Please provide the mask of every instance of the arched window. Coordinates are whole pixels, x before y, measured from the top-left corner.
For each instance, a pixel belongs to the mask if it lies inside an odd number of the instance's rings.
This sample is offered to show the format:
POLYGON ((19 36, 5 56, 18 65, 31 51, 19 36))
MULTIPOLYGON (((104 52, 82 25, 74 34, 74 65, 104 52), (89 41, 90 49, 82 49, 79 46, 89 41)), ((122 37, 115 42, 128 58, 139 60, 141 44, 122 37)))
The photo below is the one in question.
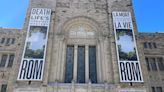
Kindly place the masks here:
POLYGON ((97 54, 96 46, 96 42, 97 30, 95 25, 91 20, 83 18, 77 18, 67 22, 67 24, 64 28, 65 34, 68 38, 67 39, 66 57, 65 70, 65 83, 71 83, 72 81, 73 80, 78 83, 84 83, 89 82, 89 80, 93 83, 97 83, 97 66, 96 52, 97 54))

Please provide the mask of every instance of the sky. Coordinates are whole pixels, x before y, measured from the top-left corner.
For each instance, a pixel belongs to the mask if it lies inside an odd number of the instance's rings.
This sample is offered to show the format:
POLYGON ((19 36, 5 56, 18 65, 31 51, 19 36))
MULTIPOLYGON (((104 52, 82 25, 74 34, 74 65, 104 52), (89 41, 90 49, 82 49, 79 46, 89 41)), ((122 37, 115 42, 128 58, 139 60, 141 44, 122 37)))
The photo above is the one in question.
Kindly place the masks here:
MULTIPOLYGON (((164 32, 164 0, 133 0, 133 5, 135 13, 137 23, 137 27, 139 32, 164 32)), ((7 28, 19 28, 19 29, 23 28, 23 25, 25 20, 25 16, 26 14, 29 1, 27 0, 1 0, 0 3, 0 27, 7 28)))
POLYGON ((138 31, 141 32, 164 32, 164 0, 133 0, 133 5, 135 13, 137 23, 138 31))

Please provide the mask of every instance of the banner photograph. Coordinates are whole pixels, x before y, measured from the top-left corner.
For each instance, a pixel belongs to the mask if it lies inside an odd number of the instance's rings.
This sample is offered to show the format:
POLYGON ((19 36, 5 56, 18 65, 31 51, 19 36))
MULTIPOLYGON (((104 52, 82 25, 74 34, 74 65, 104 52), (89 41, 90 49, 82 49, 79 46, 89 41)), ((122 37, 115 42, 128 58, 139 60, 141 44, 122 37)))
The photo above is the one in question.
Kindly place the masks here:
POLYGON ((137 57, 136 50, 134 42, 132 30, 130 29, 116 29, 117 40, 117 44, 119 55, 120 62, 121 61, 137 61, 137 57))
POLYGON ((24 58, 32 58, 39 59, 43 59, 44 55, 45 46, 46 42, 47 28, 48 27, 40 26, 30 26, 29 34, 27 40, 25 53, 24 58))
POLYGON ((113 21, 115 36, 116 45, 117 55, 118 63, 120 78, 120 82, 143 82, 142 72, 141 69, 139 60, 138 53, 136 45, 135 37, 134 36, 133 25, 131 17, 131 13, 129 12, 112 12, 113 17, 113 21))
POLYGON ((43 72, 44 68, 46 50, 48 35, 50 19, 51 11, 50 9, 42 8, 32 8, 30 18, 29 25, 27 33, 26 40, 24 48, 24 53, 23 51, 22 59, 21 63, 17 80, 28 81, 42 81, 43 76, 43 72))

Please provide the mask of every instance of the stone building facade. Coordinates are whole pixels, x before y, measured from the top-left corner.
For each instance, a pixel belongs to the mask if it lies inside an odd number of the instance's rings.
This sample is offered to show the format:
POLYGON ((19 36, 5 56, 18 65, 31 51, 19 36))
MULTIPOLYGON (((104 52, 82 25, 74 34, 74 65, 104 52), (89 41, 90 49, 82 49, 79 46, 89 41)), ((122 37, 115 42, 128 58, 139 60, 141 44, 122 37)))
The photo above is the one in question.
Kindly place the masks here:
POLYGON ((164 38, 164 33, 140 33, 138 34, 141 46, 143 58, 146 60, 144 60, 146 69, 144 69, 148 71, 146 71, 147 83, 147 84, 149 88, 150 91, 155 92, 164 92, 159 90, 163 90, 164 84, 163 86, 164 82, 164 79, 163 81, 164 77, 163 75, 164 71, 164 63, 163 65, 164 59, 164 42, 163 44, 164 38))
POLYGON ((131 0, 30 0, 30 2, 25 21, 23 29, 7 29, 1 28, 0 31, 0 78, 1 92, 162 92, 162 87, 164 90, 163 81, 163 61, 164 55, 163 49, 164 44, 162 43, 164 40, 163 33, 138 33, 137 30, 135 18, 131 0), (51 9, 51 20, 50 20, 46 51, 45 61, 43 69, 43 77, 41 81, 35 80, 19 80, 18 76, 21 68, 21 64, 24 51, 24 47, 27 40, 26 37, 28 34, 27 30, 29 30, 30 15, 33 8, 46 8, 51 9), (143 82, 120 82, 120 76, 119 72, 114 29, 113 25, 112 12, 117 11, 130 12, 132 17, 134 35, 135 37, 136 45, 138 49, 138 56, 140 60, 140 64, 143 78, 143 82))

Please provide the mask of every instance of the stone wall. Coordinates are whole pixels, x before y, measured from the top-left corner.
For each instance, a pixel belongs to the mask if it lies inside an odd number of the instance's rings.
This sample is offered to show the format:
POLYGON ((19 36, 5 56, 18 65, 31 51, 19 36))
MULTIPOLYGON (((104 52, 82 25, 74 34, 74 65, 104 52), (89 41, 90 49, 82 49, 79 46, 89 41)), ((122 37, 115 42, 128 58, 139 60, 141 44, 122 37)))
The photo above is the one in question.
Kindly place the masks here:
POLYGON ((22 54, 23 49, 22 47, 24 46, 24 42, 23 40, 25 35, 23 30, 19 29, 12 29, 0 28, 0 42, 1 40, 0 47, 0 60, 2 60, 2 56, 5 55, 7 55, 7 59, 5 63, 5 66, 0 67, 0 85, 5 84, 6 84, 10 87, 7 87, 8 91, 8 92, 12 92, 13 88, 13 83, 16 83, 16 78, 18 71, 18 67, 20 63, 20 61, 22 54), (14 55, 14 60, 12 66, 8 66, 9 64, 9 59, 10 55, 14 55), (3 43, 2 41, 3 39, 3 43))
POLYGON ((158 58, 163 58, 162 62, 164 62, 164 42, 163 44, 164 40, 164 33, 141 33, 138 35, 139 39, 141 48, 140 48, 143 52, 142 51, 143 58, 144 58, 142 62, 146 63, 145 64, 145 68, 147 77, 147 83, 149 88, 149 92, 151 92, 151 87, 162 87, 163 90, 164 88, 164 71, 159 69, 158 58), (146 58, 148 58, 149 66, 151 69, 151 65, 150 62, 153 62, 149 59, 153 58, 155 59, 155 63, 157 67, 157 70, 151 70, 153 69, 148 70, 146 62, 146 58), (146 45, 146 47, 143 46, 146 45), (155 43, 155 48, 154 46, 155 43))
MULTIPOLYGON (((144 83, 120 83, 119 78, 119 74, 117 62, 116 47, 114 36, 114 32, 112 16, 112 11, 126 11, 131 12, 133 21, 134 31, 136 35, 137 44, 140 60, 140 61, 144 61, 142 46, 140 43, 140 40, 138 40, 138 34, 131 0, 30 0, 30 4, 27 13, 26 19, 22 31, 15 30, 15 29, 8 31, 10 29, 0 29, 0 32, 5 33, 1 37, 10 37, 10 32, 12 33, 11 36, 16 38, 16 44, 8 47, 3 45, 0 49, 4 50, 11 53, 16 53, 13 68, 4 71, 8 71, 4 74, 10 78, 4 77, 7 79, 2 79, 1 83, 7 83, 8 85, 7 92, 23 92, 80 92, 78 91, 87 92, 117 92, 121 89, 128 89, 130 88, 136 90, 143 90, 137 92, 145 92, 148 88, 148 80, 145 76, 147 75, 147 71, 145 66, 145 62, 141 62, 142 71, 144 78, 144 83), (20 65, 22 55, 26 36, 27 34, 28 25, 30 16, 30 12, 32 8, 48 8, 52 9, 51 19, 50 24, 49 35, 47 48, 45 65, 44 70, 43 81, 17 81, 17 77, 20 65), (71 44, 76 47, 79 45, 83 45, 87 48, 90 44, 96 46, 97 58, 96 56, 97 62, 97 69, 98 73, 97 74, 98 83, 93 85, 90 81, 87 77, 86 83, 82 84, 76 83, 76 73, 74 76, 74 80, 70 83, 64 83, 65 72, 66 54, 66 47, 71 44), (79 26, 86 27, 89 31, 95 34, 92 36, 79 37, 77 36, 70 36, 70 31, 72 31, 72 28, 76 28, 79 26), (12 75, 12 77, 8 75, 12 75)), ((4 76, 3 72, 0 74, 4 76)), ((75 68, 74 71, 78 71, 75 68)), ((3 70, 7 68, 3 68, 3 70)))

